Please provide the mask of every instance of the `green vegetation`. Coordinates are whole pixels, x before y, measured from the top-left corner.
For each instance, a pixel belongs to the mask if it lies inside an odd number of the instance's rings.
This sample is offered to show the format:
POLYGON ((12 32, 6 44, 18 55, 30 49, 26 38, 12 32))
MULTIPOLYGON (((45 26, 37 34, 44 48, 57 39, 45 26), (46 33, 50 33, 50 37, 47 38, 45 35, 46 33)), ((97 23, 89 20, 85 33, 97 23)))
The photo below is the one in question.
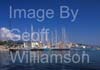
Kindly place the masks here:
POLYGON ((4 45, 11 46, 12 44, 12 42, 10 41, 0 41, 0 45, 4 45))

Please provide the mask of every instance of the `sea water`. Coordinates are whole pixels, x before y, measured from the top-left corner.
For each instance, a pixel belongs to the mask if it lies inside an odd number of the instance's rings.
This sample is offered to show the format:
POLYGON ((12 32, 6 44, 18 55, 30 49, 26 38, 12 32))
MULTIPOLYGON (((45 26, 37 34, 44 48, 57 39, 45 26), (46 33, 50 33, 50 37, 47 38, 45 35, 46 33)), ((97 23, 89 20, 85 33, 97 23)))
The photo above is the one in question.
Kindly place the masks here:
MULTIPOLYGON (((25 57, 27 56, 24 56, 23 57, 23 52, 25 52, 25 55, 26 55, 26 53, 28 58, 30 57, 29 53, 30 55, 30 51, 27 51, 27 53, 25 51, 19 51, 19 55, 21 59, 22 57, 23 61, 21 63, 19 60, 18 54, 17 56, 16 53, 16 51, 14 52, 12 52, 12 55, 11 54, 11 52, 0 52, 0 70, 100 70, 100 51, 98 50, 67 50, 57 51, 47 50, 41 51, 37 50, 39 51, 32 51, 32 53, 34 52, 36 56, 34 57, 38 59, 33 60, 36 61, 34 60, 38 61, 36 60, 40 61, 42 59, 40 58, 39 57, 44 54, 47 54, 48 57, 48 62, 45 62, 46 58, 43 58, 44 63, 40 62, 33 63, 35 62, 29 63, 30 62, 26 63, 25 57), (63 58, 64 55, 66 54, 70 55, 69 54, 71 55, 69 57, 68 55, 67 62, 70 58, 71 60, 69 63, 61 62, 60 61, 59 57, 57 57, 57 63, 56 63, 54 58, 52 61, 55 61, 51 63, 49 61, 50 59, 51 61, 50 56, 53 54, 61 54, 59 55, 63 58), (87 62, 87 58, 84 59, 84 63, 82 63, 82 59, 81 57, 82 57, 84 53, 89 55, 89 62, 87 62), (16 54, 16 56, 16 61, 14 62, 12 62, 11 56, 14 55, 12 56, 15 57, 16 54), (75 60, 78 61, 80 62, 74 63, 72 60, 72 58, 75 62, 75 60), (75 56, 75 54, 79 55, 77 56, 75 56), (73 59, 73 54, 75 57, 73 59), (80 56, 80 59, 79 57, 80 56)), ((47 57, 45 56, 43 56, 43 57, 47 57)), ((63 62, 63 59, 62 60, 63 62)))

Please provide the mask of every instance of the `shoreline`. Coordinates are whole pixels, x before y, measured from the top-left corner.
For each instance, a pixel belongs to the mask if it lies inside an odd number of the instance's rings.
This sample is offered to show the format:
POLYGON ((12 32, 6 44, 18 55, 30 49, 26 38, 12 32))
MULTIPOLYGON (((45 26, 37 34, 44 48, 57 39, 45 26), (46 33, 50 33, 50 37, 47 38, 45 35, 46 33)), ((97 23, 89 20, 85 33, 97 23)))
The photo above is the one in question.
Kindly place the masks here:
MULTIPOLYGON (((6 48, 6 46, 2 45, 0 45, 0 52, 7 51, 24 51, 22 50, 26 51, 30 51, 28 50, 33 51, 42 51, 46 50, 51 51, 59 51, 72 50, 91 50, 89 49, 78 49, 66 48, 61 49, 55 48, 56 49, 51 48, 50 50, 50 48, 44 49, 42 48, 38 49, 36 48, 32 49, 34 48, 28 49, 22 48, 24 49, 20 48, 6 48)), ((100 50, 100 49, 96 49, 94 49, 98 51, 99 50, 100 50)))
POLYGON ((0 45, 0 52, 5 51, 9 51, 9 49, 5 48, 5 46, 4 45, 0 45))

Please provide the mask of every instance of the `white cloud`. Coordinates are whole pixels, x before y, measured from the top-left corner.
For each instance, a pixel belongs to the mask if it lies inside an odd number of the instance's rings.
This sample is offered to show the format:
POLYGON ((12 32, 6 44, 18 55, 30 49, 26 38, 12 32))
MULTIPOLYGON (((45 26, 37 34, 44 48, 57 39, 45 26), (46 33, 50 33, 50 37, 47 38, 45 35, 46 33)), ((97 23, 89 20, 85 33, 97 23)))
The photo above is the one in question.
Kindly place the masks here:
POLYGON ((17 34, 11 33, 12 32, 8 29, 4 27, 0 28, 0 40, 6 41, 4 40, 10 40, 14 37, 21 37, 17 34))

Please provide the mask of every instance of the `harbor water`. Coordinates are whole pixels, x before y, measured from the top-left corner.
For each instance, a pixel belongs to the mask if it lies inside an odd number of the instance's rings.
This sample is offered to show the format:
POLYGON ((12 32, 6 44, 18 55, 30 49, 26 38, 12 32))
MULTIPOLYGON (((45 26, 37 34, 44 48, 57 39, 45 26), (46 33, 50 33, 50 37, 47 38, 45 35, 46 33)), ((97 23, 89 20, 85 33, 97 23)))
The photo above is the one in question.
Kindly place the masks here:
POLYGON ((100 70, 100 51, 98 50, 60 50, 62 51, 58 50, 59 51, 55 50, 56 51, 50 50, 44 50, 40 51, 40 50, 35 51, 25 50, 26 51, 22 50, 24 51, 8 51, 0 52, 0 70, 100 70))

